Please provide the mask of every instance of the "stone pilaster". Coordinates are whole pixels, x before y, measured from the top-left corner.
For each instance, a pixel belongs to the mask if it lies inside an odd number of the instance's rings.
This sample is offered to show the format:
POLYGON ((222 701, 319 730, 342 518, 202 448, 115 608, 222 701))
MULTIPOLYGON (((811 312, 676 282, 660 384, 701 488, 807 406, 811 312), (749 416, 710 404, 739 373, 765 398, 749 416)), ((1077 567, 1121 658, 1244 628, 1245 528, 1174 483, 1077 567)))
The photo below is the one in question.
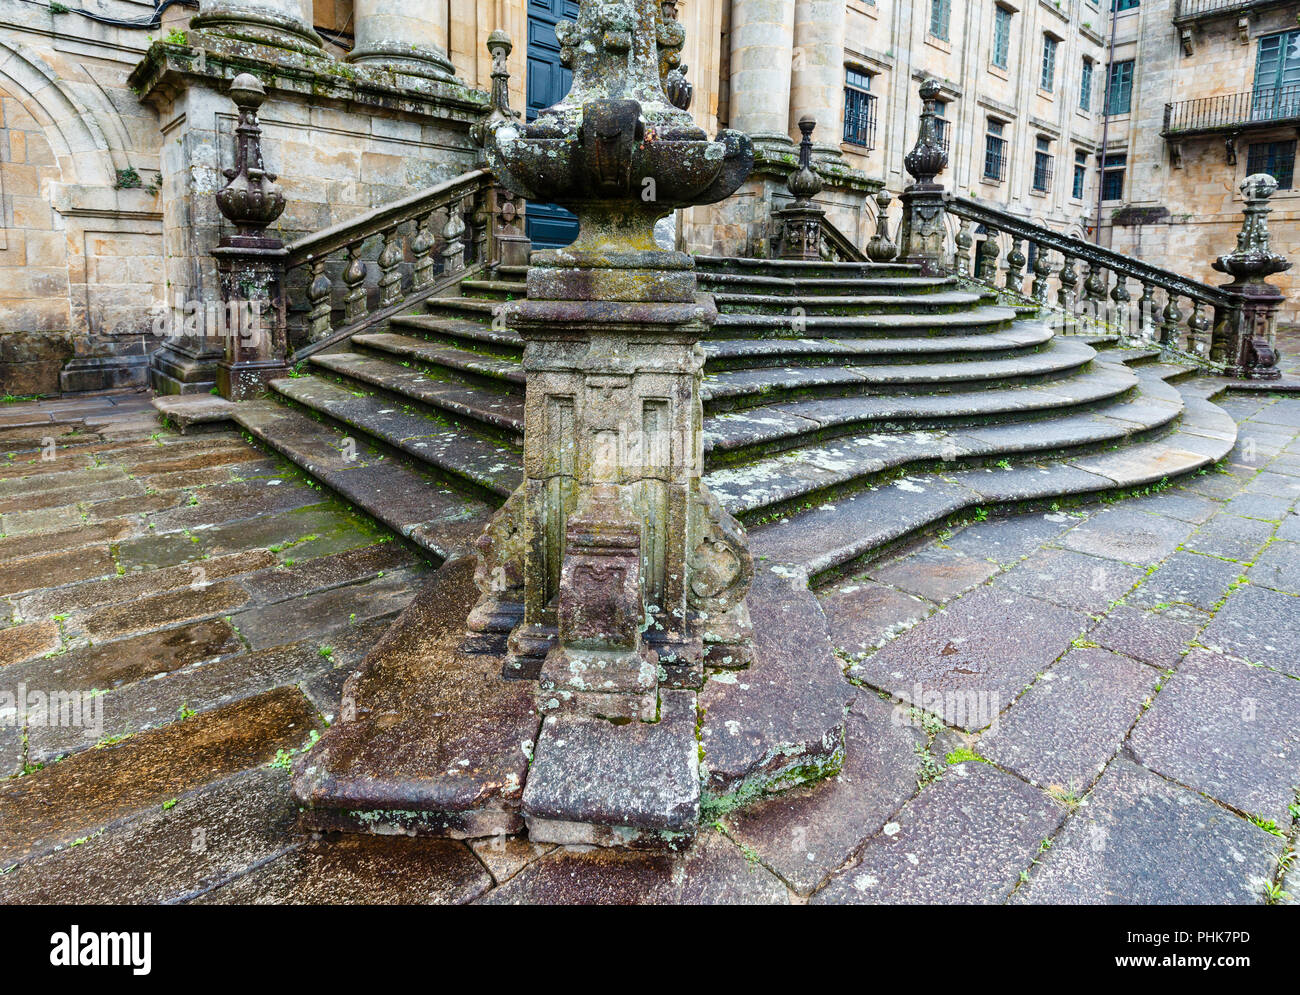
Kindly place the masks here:
POLYGON ((730 128, 749 134, 757 146, 772 145, 788 148, 792 143, 790 138, 791 78, 793 55, 796 0, 749 0, 732 5, 731 41, 730 128))
POLYGON ((824 123, 820 141, 814 144, 813 153, 822 159, 840 157, 839 130, 843 118, 845 6, 844 0, 796 0, 794 21, 789 110, 790 136, 798 141, 798 122, 804 114, 813 114, 824 123))
POLYGON ((356 0, 354 17, 355 45, 347 60, 352 63, 375 65, 405 74, 446 81, 455 80, 454 68, 448 57, 449 0, 427 0, 417 3, 406 0, 356 0))
POLYGON ((307 54, 320 54, 323 42, 313 27, 313 0, 204 0, 200 0, 199 13, 191 21, 191 27, 198 30, 273 47, 292 49, 307 54))

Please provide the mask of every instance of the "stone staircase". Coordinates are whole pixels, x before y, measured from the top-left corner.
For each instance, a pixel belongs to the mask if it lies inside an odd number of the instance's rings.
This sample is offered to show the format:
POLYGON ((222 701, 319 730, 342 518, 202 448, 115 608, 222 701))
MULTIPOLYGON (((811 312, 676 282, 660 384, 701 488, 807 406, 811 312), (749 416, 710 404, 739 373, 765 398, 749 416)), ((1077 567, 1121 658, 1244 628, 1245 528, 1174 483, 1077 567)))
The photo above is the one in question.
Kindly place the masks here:
MULTIPOLYGON (((1235 444, 1236 426, 1207 396, 1179 383, 1191 370, 1161 363, 1159 349, 1125 350, 1105 336, 1059 335, 1032 308, 1005 306, 995 295, 952 278, 924 277, 907 265, 699 258, 700 289, 715 296, 720 316, 707 341, 704 387, 706 482, 723 504, 749 527, 754 554, 815 582, 868 559, 904 537, 975 510, 1040 505, 1155 485, 1221 460, 1235 444)), ((525 295, 523 267, 501 267, 488 279, 465 280, 461 296, 428 300, 422 313, 391 318, 387 331, 353 335, 344 350, 314 354, 295 376, 272 382, 272 397, 235 405, 232 417, 253 436, 439 560, 475 535, 521 479, 524 379, 519 335, 492 318, 502 302, 525 295)))

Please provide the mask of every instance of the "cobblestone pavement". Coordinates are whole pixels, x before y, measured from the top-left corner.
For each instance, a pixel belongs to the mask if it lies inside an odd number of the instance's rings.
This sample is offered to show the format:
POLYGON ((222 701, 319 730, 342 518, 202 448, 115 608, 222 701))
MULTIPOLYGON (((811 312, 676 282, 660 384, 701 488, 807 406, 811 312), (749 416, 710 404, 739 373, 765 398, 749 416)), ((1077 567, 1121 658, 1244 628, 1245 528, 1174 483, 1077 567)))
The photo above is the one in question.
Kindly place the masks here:
POLYGON ((849 719, 845 770, 833 779, 718 818, 685 856, 650 856, 530 845, 526 840, 309 839, 297 833, 287 791, 288 763, 333 716, 342 681, 419 586, 428 569, 412 552, 231 432, 184 437, 160 431, 134 396, 0 408, 0 430, 13 452, 0 461, 0 902, 411 902, 1083 902, 1256 903, 1300 897, 1300 871, 1290 869, 1300 811, 1300 401, 1260 393, 1222 402, 1241 424, 1241 444, 1224 466, 1141 498, 958 525, 818 592, 856 695, 849 719), (15 726, 13 695, 62 692, 15 726), (57 709, 76 705, 94 731, 57 724, 57 709))

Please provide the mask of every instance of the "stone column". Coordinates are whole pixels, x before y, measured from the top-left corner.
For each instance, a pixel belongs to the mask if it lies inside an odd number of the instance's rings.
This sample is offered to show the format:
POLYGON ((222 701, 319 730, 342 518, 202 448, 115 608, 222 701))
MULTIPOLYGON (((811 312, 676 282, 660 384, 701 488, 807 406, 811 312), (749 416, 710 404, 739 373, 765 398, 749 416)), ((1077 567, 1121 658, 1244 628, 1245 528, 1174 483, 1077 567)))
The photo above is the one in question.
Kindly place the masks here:
POLYGON ((729 127, 750 135, 757 145, 788 146, 792 144, 790 137, 791 82, 796 0, 748 0, 732 5, 730 104, 729 127))
POLYGON ((200 0, 199 13, 191 21, 191 28, 276 47, 287 48, 311 54, 320 54, 324 42, 314 30, 313 0, 200 0))
POLYGON ((448 57, 449 0, 355 0, 354 17, 355 45, 347 60, 358 64, 374 64, 410 75, 445 81, 455 80, 454 68, 448 57))
POLYGON ((840 156, 839 138, 842 133, 842 112, 844 81, 843 48, 846 4, 841 0, 797 0, 795 10, 789 108, 789 125, 792 138, 797 136, 797 123, 803 115, 814 114, 822 123, 822 140, 814 145, 814 153, 820 156, 840 156))

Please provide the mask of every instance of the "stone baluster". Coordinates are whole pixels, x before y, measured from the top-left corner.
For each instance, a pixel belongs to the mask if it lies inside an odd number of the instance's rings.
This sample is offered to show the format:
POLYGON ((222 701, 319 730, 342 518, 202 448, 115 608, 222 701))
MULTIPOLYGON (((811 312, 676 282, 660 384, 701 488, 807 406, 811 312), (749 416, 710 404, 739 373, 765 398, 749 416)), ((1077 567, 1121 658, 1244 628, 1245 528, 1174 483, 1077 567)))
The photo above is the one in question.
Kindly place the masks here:
POLYGON ((309 340, 313 342, 321 340, 330 334, 332 319, 332 284, 326 273, 326 265, 327 261, 323 256, 314 260, 312 264, 312 278, 307 290, 307 297, 310 304, 308 319, 308 328, 309 340))
POLYGON ((1110 298, 1114 305, 1111 320, 1113 325, 1125 336, 1131 335, 1133 331, 1131 324, 1131 295, 1127 287, 1127 277, 1122 273, 1116 270, 1115 274, 1116 282, 1110 293, 1110 298))
POLYGON ((400 298, 402 278, 400 268, 403 258, 402 242, 398 227, 394 226, 382 234, 382 246, 378 259, 380 274, 378 283, 379 289, 379 307, 387 307, 397 304, 400 298))
POLYGON ((958 276, 968 277, 972 275, 972 267, 971 250, 974 243, 970 222, 965 218, 959 218, 959 226, 954 241, 955 246, 954 257, 954 269, 958 276))
POLYGON ((1075 267, 1076 257, 1066 254, 1064 258, 1063 264, 1058 276, 1059 286, 1057 296, 1058 307, 1067 314, 1074 315, 1077 307, 1077 297, 1078 275, 1075 267))
POLYGON ((1027 261, 1026 256, 1022 248, 1024 241, 1021 237, 1013 237, 1010 251, 1007 257, 1007 266, 1004 286, 1018 295, 1023 294, 1024 278, 1024 268, 1027 261))
POLYGON ((1266 280, 1268 276, 1288 270, 1293 263, 1271 249, 1267 217, 1271 211, 1268 202, 1278 186, 1273 176, 1261 173, 1248 176, 1240 188, 1244 196, 1243 223, 1235 251, 1220 257, 1213 264, 1215 270, 1232 276, 1234 281, 1222 287, 1229 297, 1235 318, 1231 326, 1224 329, 1214 350, 1225 357, 1227 375, 1260 380, 1275 380, 1282 376, 1277 364, 1276 321, 1278 308, 1285 299, 1281 291, 1266 280))
POLYGON ((430 227, 435 212, 427 212, 418 216, 413 223, 413 232, 409 244, 410 251, 413 258, 413 289, 421 291, 432 284, 436 266, 432 252, 435 243, 430 227))
POLYGON ((1160 344, 1164 346, 1176 346, 1178 342, 1182 316, 1178 303, 1178 297, 1173 291, 1166 291, 1166 303, 1162 313, 1163 321, 1160 334, 1160 344))
POLYGON ((343 273, 343 281, 348 290, 345 295, 344 316, 345 324, 350 325, 363 319, 368 311, 367 291, 366 287, 367 267, 361 256, 363 242, 355 242, 347 247, 348 261, 343 273))
POLYGON ((1140 338, 1146 342, 1154 341, 1156 337, 1156 305, 1154 297, 1155 291, 1155 284, 1149 280, 1142 280, 1143 293, 1139 301, 1138 328, 1140 338))
POLYGON ((354 0, 355 44, 347 58, 349 62, 376 66, 406 75, 441 81, 456 81, 454 68, 448 57, 448 18, 449 0, 423 0, 417 3, 410 0, 354 0))
POLYGON ((1188 321, 1188 333, 1187 350, 1194 355, 1203 358, 1208 358, 1210 347, 1210 335, 1211 321, 1205 313, 1205 303, 1198 299, 1193 299, 1193 306, 1192 313, 1188 321))
POLYGON ((935 105, 940 92, 939 84, 931 78, 921 84, 922 109, 920 130, 916 145, 904 158, 904 165, 914 180, 902 193, 903 218, 900 230, 900 257, 902 262, 920 266, 922 275, 942 275, 944 268, 944 251, 946 230, 943 186, 935 180, 948 164, 948 154, 937 138, 935 105))
POLYGON ((1092 318, 1099 321, 1104 320, 1106 306, 1108 278, 1105 268, 1099 264, 1091 261, 1087 261, 1087 269, 1084 282, 1084 307, 1087 314, 1092 318))
POLYGON ((215 195, 219 210, 237 228, 234 234, 223 235, 214 253, 226 316, 240 316, 236 328, 226 328, 224 359, 218 364, 217 381, 221 395, 231 400, 246 400, 264 393, 266 382, 286 374, 287 335, 284 272, 286 251, 282 240, 265 232, 284 212, 287 201, 275 182, 277 177, 266 169, 261 146, 261 130, 257 112, 267 96, 261 82, 250 74, 241 74, 232 81, 229 93, 239 112, 235 166, 224 171, 228 184, 215 195))
POLYGON ((980 243, 976 252, 975 279, 993 286, 997 275, 999 252, 998 239, 1000 234, 998 230, 986 227, 985 237, 980 243))
POLYGON ((1037 245, 1033 266, 1034 279, 1032 286, 1032 296, 1035 302, 1041 306, 1047 306, 1049 299, 1049 283, 1052 269, 1049 252, 1043 245, 1037 245))
POLYGON ((462 203, 454 202, 446 208, 446 218, 442 232, 443 246, 441 253, 443 264, 442 271, 445 276, 458 273, 465 268, 465 245, 464 238, 466 227, 462 214, 462 203))
POLYGON ((313 28, 313 3, 309 0, 258 0, 254 3, 249 0, 200 0, 198 14, 191 19, 190 26, 194 30, 279 49, 289 49, 308 55, 324 58, 323 41, 313 28))

